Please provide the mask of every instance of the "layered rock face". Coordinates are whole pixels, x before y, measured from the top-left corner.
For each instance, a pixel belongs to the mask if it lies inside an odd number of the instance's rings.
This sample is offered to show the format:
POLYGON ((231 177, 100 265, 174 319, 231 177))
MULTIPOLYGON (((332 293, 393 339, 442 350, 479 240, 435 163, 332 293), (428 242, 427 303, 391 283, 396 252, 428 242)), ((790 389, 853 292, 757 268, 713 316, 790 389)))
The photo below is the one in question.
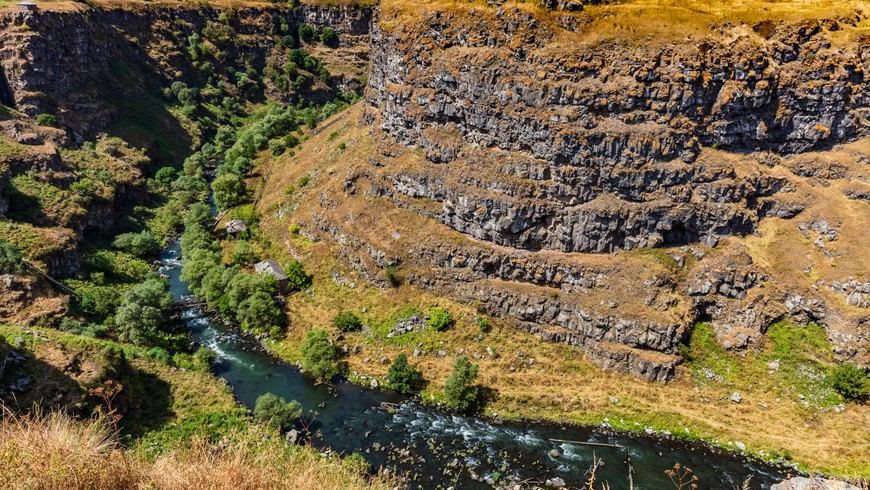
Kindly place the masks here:
POLYGON ((576 43, 569 32, 552 26, 521 9, 465 13, 434 12, 420 14, 414 26, 384 29, 386 18, 372 32, 372 70, 368 92, 369 118, 388 140, 423 151, 433 165, 421 173, 406 172, 397 177, 396 191, 444 203, 437 219, 457 230, 499 244, 528 249, 592 252, 697 242, 715 243, 720 236, 752 233, 761 217, 769 214, 787 217, 799 211, 771 204, 769 196, 790 189, 787 181, 763 175, 736 175, 733 168, 697 159, 701 146, 737 151, 796 152, 822 148, 868 134, 867 116, 870 96, 863 78, 870 61, 860 45, 832 48, 824 33, 840 28, 838 22, 816 21, 793 25, 758 25, 756 33, 727 35, 699 42, 635 46, 624 43, 576 43), (474 168, 485 165, 492 171, 488 177, 474 174, 474 168))
MULTIPOLYGON (((835 145, 869 136, 870 95, 864 78, 870 62, 863 42, 832 43, 836 32, 859 18, 716 27, 706 40, 687 42, 644 42, 590 41, 581 16, 547 17, 518 8, 470 8, 403 15, 386 10, 373 25, 371 72, 363 120, 370 125, 378 154, 365 174, 371 179, 369 193, 472 237, 476 244, 461 246, 427 237, 405 252, 361 239, 358 232, 319 213, 315 222, 335 238, 356 244, 357 253, 342 252, 360 270, 373 276, 371 265, 402 264, 416 271, 407 275, 413 283, 459 298, 552 341, 577 345, 599 366, 663 382, 675 375, 679 349, 696 321, 711 321, 718 341, 727 348, 758 348, 767 325, 783 317, 826 323, 838 356, 866 363, 868 350, 865 283, 854 278, 813 284, 791 263, 754 263, 750 249, 733 240, 717 247, 723 237, 756 235, 764 218, 790 219, 812 206, 811 215, 829 213, 819 201, 861 197, 868 190, 859 150, 828 153, 835 145), (667 247, 656 259, 672 265, 666 270, 645 267, 623 253, 606 262, 582 254, 651 248, 667 247), (854 186, 830 196, 813 188, 846 185, 854 186), (830 296, 816 293, 823 289, 844 297, 845 305, 830 296)), ((807 257, 822 249, 829 259, 855 264, 854 248, 826 249, 822 242, 807 257)))

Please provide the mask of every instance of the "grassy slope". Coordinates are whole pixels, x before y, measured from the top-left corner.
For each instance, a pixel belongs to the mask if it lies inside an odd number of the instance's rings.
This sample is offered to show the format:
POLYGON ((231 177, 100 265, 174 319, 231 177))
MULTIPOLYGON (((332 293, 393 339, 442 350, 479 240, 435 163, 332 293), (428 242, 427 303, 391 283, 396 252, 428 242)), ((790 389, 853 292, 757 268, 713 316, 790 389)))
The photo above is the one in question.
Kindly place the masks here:
MULTIPOLYGON (((359 105, 323 124, 292 158, 284 157, 274 163, 260 206, 265 218, 262 227, 268 255, 279 258, 299 257, 316 276, 312 294, 296 294, 287 299, 292 326, 285 340, 270 347, 290 361, 298 358, 297 344, 308 328, 331 328, 330 319, 341 310, 356 311, 371 328, 371 333, 346 334, 342 344, 361 346, 361 352, 345 359, 360 378, 385 375, 388 366, 378 362, 382 356, 392 359, 402 351, 421 367, 432 391, 440 389, 449 372, 453 354, 464 348, 467 354, 485 354, 488 346, 499 356, 479 360, 482 383, 498 391, 499 397, 489 410, 502 416, 539 418, 596 424, 606 420, 613 426, 633 431, 651 427, 690 438, 700 438, 728 446, 728 441, 742 441, 751 452, 776 456, 790 453, 796 461, 813 468, 850 476, 870 474, 870 431, 854 429, 870 426, 870 406, 848 404, 844 413, 834 413, 832 406, 840 401, 822 376, 832 362, 830 343, 819 328, 782 325, 770 330, 760 353, 741 355, 725 352, 712 341, 708 327, 699 327, 687 353, 691 359, 683 380, 666 385, 650 384, 629 376, 604 373, 590 365, 579 351, 568 346, 548 343, 491 319, 494 329, 479 342, 474 309, 407 285, 388 290, 373 287, 334 256, 331 240, 313 242, 289 231, 292 223, 302 222, 302 235, 311 224, 309 211, 318 209, 318 196, 326 195, 342 203, 354 200, 356 211, 347 211, 345 225, 355 223, 354 233, 365 229, 386 238, 403 222, 403 240, 426 239, 416 235, 415 229, 464 240, 459 234, 444 233, 444 227, 378 199, 366 196, 363 186, 351 198, 337 190, 358 165, 364 165, 373 148, 368 128, 357 126, 359 105), (442 334, 426 330, 389 339, 385 336, 397 318, 407 314, 409 306, 424 311, 436 304, 446 306, 459 321, 453 329, 442 334), (770 374, 766 363, 780 358, 781 368, 770 374), (303 175, 313 176, 311 183, 299 191, 298 182, 303 175), (744 398, 739 405, 728 399, 737 390, 744 398), (370 222, 362 219, 367 209, 378 217, 370 222), (410 357, 415 347, 427 353, 424 357, 410 357), (449 355, 439 359, 430 353, 443 349, 449 355), (298 189, 289 197, 283 190, 293 184, 298 189), (705 376, 709 369, 716 374, 711 380, 705 376)), ((259 162, 260 168, 273 164, 267 156, 259 162)), ((763 229, 762 240, 774 231, 763 229)), ((795 226, 779 219, 780 227, 795 226)), ((623 253, 614 260, 626 260, 623 253)), ((757 253, 773 253, 764 248, 757 253)))
MULTIPOLYGON (((39 362, 54 368, 53 378, 65 377, 61 371, 73 354, 82 354, 86 367, 100 358, 105 349, 122 348, 135 371, 118 397, 127 408, 121 421, 129 451, 126 462, 112 448, 110 427, 93 421, 77 421, 61 416, 15 418, 8 412, 0 421, 0 486, 7 488, 31 488, 38 482, 38 488, 89 488, 94 489, 125 488, 320 488, 324 489, 387 488, 385 480, 367 481, 358 465, 331 457, 323 457, 311 448, 286 445, 277 433, 253 424, 246 411, 235 402, 229 389, 208 372, 180 369, 146 359, 144 349, 71 335, 48 329, 40 329, 37 337, 10 326, 0 326, 0 335, 10 343, 17 337, 23 337, 27 349, 39 362), (139 434, 137 439, 129 440, 130 434, 139 434)), ((79 376, 75 381, 99 384, 99 367, 94 367, 86 377, 79 376)))

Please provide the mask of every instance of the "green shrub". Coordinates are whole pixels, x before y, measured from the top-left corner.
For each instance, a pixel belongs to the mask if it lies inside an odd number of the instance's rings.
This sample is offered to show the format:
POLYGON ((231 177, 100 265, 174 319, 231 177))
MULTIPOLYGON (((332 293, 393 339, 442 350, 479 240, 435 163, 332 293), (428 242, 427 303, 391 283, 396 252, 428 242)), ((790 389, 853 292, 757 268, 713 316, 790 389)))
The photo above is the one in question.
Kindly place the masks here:
POLYGON ((395 266, 387 266, 384 270, 384 274, 385 278, 392 287, 397 287, 400 283, 395 266))
POLYGON ((312 285, 313 277, 305 272, 302 263, 297 260, 294 260, 289 263, 285 269, 285 272, 287 276, 287 290, 288 292, 304 290, 312 285))
POLYGON ((299 179, 298 183, 298 187, 302 188, 309 184, 311 180, 311 179, 310 175, 304 175, 299 179))
POLYGON ((298 34, 300 39, 306 42, 310 42, 313 38, 315 33, 314 29, 309 25, 304 23, 299 26, 298 30, 298 34))
POLYGON ((294 400, 288 402, 284 399, 272 393, 267 393, 257 398, 254 410, 254 416, 256 419, 270 427, 280 430, 291 426, 294 421, 301 416, 302 410, 301 404, 294 400))
POLYGON ((113 314, 115 310, 120 303, 121 295, 117 288, 112 286, 98 286, 84 285, 80 287, 76 287, 77 299, 78 304, 82 311, 87 314, 103 317, 113 314))
POLYGON ((474 319, 479 329, 480 333, 484 334, 490 332, 491 326, 487 318, 482 316, 478 316, 474 319))
POLYGON ((419 391, 423 380, 421 372, 415 366, 407 364, 407 356, 403 353, 398 356, 391 365, 388 371, 387 378, 388 384, 393 390, 406 395, 410 395, 419 391))
POLYGON ((43 126, 57 127, 59 124, 57 117, 51 114, 45 113, 37 115, 35 120, 38 125, 43 126))
POLYGON ((334 45, 338 40, 338 36, 336 32, 333 28, 329 27, 324 27, 320 32, 321 41, 327 45, 334 45))
POLYGON ((193 356, 194 362, 197 368, 203 371, 208 370, 215 361, 217 357, 215 351, 205 347, 200 347, 194 352, 193 356))
POLYGON ((453 363, 453 372, 448 378, 445 383, 444 390, 444 395, 447 406, 456 410, 467 413, 473 411, 477 408, 479 389, 474 383, 478 373, 478 365, 470 363, 467 357, 461 356, 455 359, 453 363))
POLYGON ((161 167, 155 174, 154 180, 161 186, 164 187, 169 187, 176 178, 177 174, 176 170, 171 167, 161 167))
POLYGON ((70 184, 70 190, 82 197, 86 197, 95 195, 98 189, 97 184, 92 180, 88 178, 82 178, 70 184))
POLYGON ((337 358, 333 345, 329 342, 327 330, 317 329, 306 332, 304 339, 300 346, 300 350, 302 357, 302 367, 318 379, 324 381, 328 381, 338 373, 337 358))
POLYGON ((164 365, 169 365, 171 361, 171 358, 167 350, 160 347, 153 347, 145 351, 144 356, 146 358, 164 365))
POLYGON ((441 307, 435 307, 430 310, 428 322, 429 326, 439 332, 445 331, 454 325, 455 321, 450 313, 445 309, 441 307))
POLYGON ((150 230, 144 230, 139 233, 126 233, 116 236, 112 243, 114 247, 132 254, 139 257, 156 254, 162 247, 160 242, 150 230))
POLYGON ((23 271, 22 256, 18 247, 10 243, 0 240, 0 272, 5 273, 19 273, 23 271))
POLYGON ((834 389, 846 399, 861 401, 867 400, 870 395, 870 379, 865 371, 860 367, 847 361, 836 366, 832 374, 832 378, 834 389))
POLYGON ((257 257, 250 245, 246 240, 239 240, 236 244, 232 252, 232 258, 233 264, 240 265, 245 265, 257 262, 257 257))
POLYGON ((362 327, 362 322, 355 314, 349 311, 342 311, 334 317, 333 324, 336 328, 343 332, 359 331, 362 327))

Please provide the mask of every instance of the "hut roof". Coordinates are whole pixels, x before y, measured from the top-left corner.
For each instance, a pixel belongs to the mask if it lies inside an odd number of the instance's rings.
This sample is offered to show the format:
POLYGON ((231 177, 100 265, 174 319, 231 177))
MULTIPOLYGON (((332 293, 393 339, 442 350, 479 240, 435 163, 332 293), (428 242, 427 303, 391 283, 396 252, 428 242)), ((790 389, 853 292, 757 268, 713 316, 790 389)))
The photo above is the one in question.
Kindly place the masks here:
POLYGON ((232 220, 228 221, 225 225, 226 231, 229 233, 233 233, 242 232, 246 230, 246 223, 242 220, 235 219, 237 220, 232 220))
POLYGON ((258 273, 268 273, 280 280, 288 279, 282 267, 276 261, 269 259, 255 264, 255 271, 258 273))

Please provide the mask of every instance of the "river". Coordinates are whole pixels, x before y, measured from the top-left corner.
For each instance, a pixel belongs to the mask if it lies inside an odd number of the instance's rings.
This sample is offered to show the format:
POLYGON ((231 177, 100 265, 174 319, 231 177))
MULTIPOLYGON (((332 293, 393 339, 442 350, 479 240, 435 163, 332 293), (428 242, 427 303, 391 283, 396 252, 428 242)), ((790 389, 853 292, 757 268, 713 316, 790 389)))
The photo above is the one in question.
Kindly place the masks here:
MULTIPOLYGON (((411 488, 447 488, 466 489, 493 488, 484 479, 550 479, 557 477, 574 486, 581 486, 593 460, 593 453, 606 464, 597 471, 597 482, 607 481, 613 490, 629 489, 625 449, 554 441, 574 441, 623 445, 630 456, 635 488, 647 490, 673 490, 674 486, 664 471, 679 463, 694 470, 699 489, 732 490, 751 477, 751 488, 766 488, 785 477, 777 467, 744 460, 734 454, 691 442, 664 440, 642 435, 614 434, 601 428, 522 421, 502 422, 441 412, 390 392, 366 389, 342 381, 330 388, 315 383, 296 369, 262 350, 256 341, 238 333, 196 308, 182 311, 181 317, 197 342, 217 353, 214 372, 229 383, 239 401, 251 408, 258 396, 268 392, 300 402, 304 411, 315 410, 317 414, 313 428, 323 435, 314 445, 329 447, 344 454, 359 453, 376 468, 384 467, 412 475, 411 488), (380 408, 382 402, 399 403, 399 409, 387 410, 380 408), (558 456, 550 455, 553 449, 560 451, 558 456)), ((186 284, 180 280, 180 247, 177 241, 161 252, 162 272, 169 276, 171 291, 176 300, 191 296, 186 284)))

